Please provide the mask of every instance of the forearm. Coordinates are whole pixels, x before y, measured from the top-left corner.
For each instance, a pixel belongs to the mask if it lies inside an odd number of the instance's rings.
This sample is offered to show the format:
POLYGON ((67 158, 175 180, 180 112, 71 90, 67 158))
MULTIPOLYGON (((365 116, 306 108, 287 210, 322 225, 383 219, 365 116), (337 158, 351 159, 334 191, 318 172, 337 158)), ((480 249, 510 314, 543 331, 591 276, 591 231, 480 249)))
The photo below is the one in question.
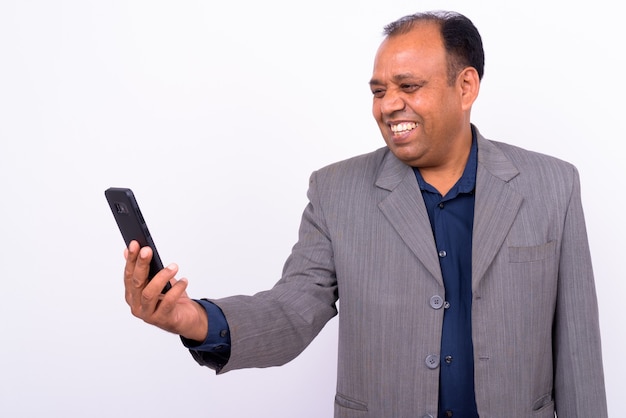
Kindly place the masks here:
POLYGON ((281 279, 271 290, 259 293, 253 296, 236 296, 214 301, 223 311, 230 327, 232 342, 231 357, 224 370, 249 367, 266 367, 284 364, 302 352, 330 319, 338 313, 335 304, 338 297, 337 284, 331 238, 327 229, 317 194, 315 181, 312 181, 309 191, 310 204, 306 208, 303 215, 299 233, 299 239, 285 265, 281 279))

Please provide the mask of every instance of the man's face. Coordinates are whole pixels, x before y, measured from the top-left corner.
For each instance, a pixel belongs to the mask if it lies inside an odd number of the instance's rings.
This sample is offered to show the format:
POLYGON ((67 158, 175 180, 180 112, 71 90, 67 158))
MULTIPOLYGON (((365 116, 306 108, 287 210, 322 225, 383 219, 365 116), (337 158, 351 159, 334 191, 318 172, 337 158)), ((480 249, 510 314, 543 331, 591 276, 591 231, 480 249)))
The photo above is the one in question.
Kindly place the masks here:
POLYGON ((450 158, 471 132, 469 128, 469 110, 462 100, 461 81, 457 80, 454 84, 449 85, 447 57, 439 27, 431 22, 423 22, 408 33, 389 37, 383 41, 376 55, 372 79, 370 83, 373 95, 373 115, 389 148, 400 160, 412 166, 423 168, 443 168, 450 163, 450 158))

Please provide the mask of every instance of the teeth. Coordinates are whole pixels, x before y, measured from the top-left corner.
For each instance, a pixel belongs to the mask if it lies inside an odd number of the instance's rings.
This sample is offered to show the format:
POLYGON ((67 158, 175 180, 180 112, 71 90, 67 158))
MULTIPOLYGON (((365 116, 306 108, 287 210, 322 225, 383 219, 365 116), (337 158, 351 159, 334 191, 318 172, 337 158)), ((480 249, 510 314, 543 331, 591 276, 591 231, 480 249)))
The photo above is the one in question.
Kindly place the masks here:
POLYGON ((395 125, 391 125, 391 128, 392 132, 396 133, 400 133, 412 130, 416 128, 418 124, 411 122, 407 122, 409 123, 400 123, 395 125))

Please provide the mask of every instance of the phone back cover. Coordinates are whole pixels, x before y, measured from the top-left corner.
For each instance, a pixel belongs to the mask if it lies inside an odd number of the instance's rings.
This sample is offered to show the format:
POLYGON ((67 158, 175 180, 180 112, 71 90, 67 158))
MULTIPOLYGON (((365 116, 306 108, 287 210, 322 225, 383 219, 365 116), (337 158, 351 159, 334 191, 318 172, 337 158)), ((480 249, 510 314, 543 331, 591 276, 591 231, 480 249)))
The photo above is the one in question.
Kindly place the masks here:
POLYGON ((149 280, 159 271, 163 268, 162 263, 148 228, 132 190, 128 188, 117 188, 113 187, 105 190, 105 195, 122 236, 127 247, 132 240, 137 240, 141 247, 150 246, 153 251, 153 256, 150 267, 149 280))

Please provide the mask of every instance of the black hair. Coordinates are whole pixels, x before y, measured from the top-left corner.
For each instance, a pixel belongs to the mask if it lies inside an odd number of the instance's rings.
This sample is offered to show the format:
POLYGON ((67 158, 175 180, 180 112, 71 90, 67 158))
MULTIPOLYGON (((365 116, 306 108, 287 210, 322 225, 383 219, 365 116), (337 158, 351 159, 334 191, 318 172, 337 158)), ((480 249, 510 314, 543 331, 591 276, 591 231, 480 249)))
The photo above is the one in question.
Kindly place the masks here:
POLYGON ((484 51, 481 36, 471 20, 459 13, 448 11, 429 11, 405 16, 385 26, 383 32, 387 37, 409 33, 419 22, 434 22, 439 25, 443 43, 448 55, 448 74, 449 82, 453 83, 460 71, 464 68, 469 66, 475 68, 481 81, 484 73, 484 51))

